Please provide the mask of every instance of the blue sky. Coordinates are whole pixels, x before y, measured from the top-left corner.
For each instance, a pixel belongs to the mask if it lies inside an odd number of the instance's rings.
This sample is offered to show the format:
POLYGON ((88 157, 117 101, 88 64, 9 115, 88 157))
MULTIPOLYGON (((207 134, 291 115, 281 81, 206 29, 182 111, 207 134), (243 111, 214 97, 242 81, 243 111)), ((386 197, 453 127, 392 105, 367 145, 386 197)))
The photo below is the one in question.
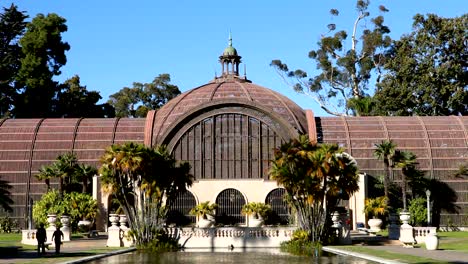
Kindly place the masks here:
MULTIPOLYGON (((289 97, 302 107, 313 110, 318 117, 326 115, 311 99, 297 94, 286 85, 269 65, 272 59, 281 59, 292 68, 301 68, 312 74, 316 71, 314 63, 306 57, 310 50, 315 48, 321 34, 326 32, 326 25, 333 21, 339 29, 350 29, 356 17, 355 0, 305 0, 279 1, 241 0, 237 1, 193 0, 164 1, 156 0, 135 1, 113 0, 34 0, 16 1, 0 0, 0 7, 8 6, 13 2, 32 17, 39 13, 56 13, 67 20, 68 31, 62 37, 72 46, 67 55, 68 62, 57 79, 62 81, 78 73, 82 83, 90 90, 99 91, 105 102, 111 94, 126 86, 130 88, 133 82, 151 82, 159 73, 170 73, 173 84, 177 84, 182 92, 206 83, 214 78, 215 72, 220 73, 219 56, 227 45, 229 31, 233 32, 233 44, 247 67, 247 77, 255 83, 277 91, 289 97), (328 13, 331 8, 340 9, 340 16, 332 18, 328 13)), ((385 14, 386 23, 392 31, 391 38, 399 38, 402 34, 411 32, 412 17, 417 13, 425 14, 432 13, 445 17, 455 17, 467 12, 468 4, 465 0, 448 0, 444 1, 428 0, 421 1, 384 0, 371 2, 371 17, 378 14, 377 8, 381 3, 391 11, 385 14)))

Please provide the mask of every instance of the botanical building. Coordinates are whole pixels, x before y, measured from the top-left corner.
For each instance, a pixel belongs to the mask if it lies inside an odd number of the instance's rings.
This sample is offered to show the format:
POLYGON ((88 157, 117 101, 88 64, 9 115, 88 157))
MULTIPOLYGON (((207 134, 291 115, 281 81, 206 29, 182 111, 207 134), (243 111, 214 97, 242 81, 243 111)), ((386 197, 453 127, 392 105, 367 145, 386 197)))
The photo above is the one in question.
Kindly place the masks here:
MULTIPOLYGON (((211 201, 219 204, 218 217, 227 224, 244 224, 247 220, 239 212, 243 204, 252 201, 269 203, 283 223, 288 223, 288 212, 282 197, 284 190, 268 178, 269 162, 273 156, 272 149, 300 134, 309 134, 311 141, 337 143, 356 159, 361 172, 373 176, 384 175, 384 164, 373 156, 374 145, 386 139, 392 139, 400 149, 411 151, 417 155, 420 168, 425 171, 427 176, 445 180, 459 195, 458 204, 461 208, 461 214, 442 216, 442 223, 449 221, 456 224, 468 226, 468 180, 451 178, 459 165, 468 163, 468 116, 424 117, 314 117, 312 111, 303 109, 283 95, 255 84, 238 73, 241 59, 231 42, 219 58, 222 68, 222 75, 208 83, 185 92, 169 102, 159 110, 149 112, 146 118, 80 119, 0 119, 0 176, 11 183, 14 203, 13 217, 24 222, 29 200, 37 201, 46 190, 45 184, 34 177, 40 167, 52 163, 58 155, 68 152, 76 153, 79 161, 99 167, 98 161, 107 146, 131 141, 152 146, 165 143, 177 159, 190 162, 196 180, 190 190, 178 198, 175 211, 171 213, 173 223, 194 221, 187 213, 198 202, 211 201)), ((362 209, 366 188, 362 181, 361 191, 344 204, 352 211, 352 222, 363 222, 362 209)), ((108 196, 100 193, 95 183, 95 196, 101 204, 102 215, 107 214, 108 196)), ((394 180, 399 181, 398 171, 394 180)))

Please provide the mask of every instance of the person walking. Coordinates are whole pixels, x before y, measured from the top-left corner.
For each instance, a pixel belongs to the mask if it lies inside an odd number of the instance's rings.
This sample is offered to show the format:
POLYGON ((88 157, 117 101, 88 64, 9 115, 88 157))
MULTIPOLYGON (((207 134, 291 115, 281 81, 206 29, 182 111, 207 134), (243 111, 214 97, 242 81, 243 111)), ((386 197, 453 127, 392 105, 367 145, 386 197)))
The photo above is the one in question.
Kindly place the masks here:
POLYGON ((38 242, 37 247, 38 255, 40 255, 41 253, 41 247, 42 249, 42 254, 44 254, 45 252, 45 242, 47 239, 46 231, 42 222, 37 230, 36 234, 37 244, 38 242))
POLYGON ((63 233, 57 225, 57 228, 54 232, 52 236, 52 241, 56 242, 55 243, 55 253, 58 254, 60 253, 60 247, 62 243, 62 239, 64 238, 64 234, 63 233))

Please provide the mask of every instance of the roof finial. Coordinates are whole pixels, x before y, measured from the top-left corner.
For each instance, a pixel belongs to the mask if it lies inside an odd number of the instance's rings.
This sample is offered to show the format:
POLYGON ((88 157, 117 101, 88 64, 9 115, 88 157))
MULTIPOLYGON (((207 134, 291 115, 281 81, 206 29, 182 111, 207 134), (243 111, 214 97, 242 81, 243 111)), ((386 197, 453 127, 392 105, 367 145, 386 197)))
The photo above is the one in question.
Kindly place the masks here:
POLYGON ((229 32, 229 43, 228 41, 229 46, 233 47, 232 46, 232 35, 230 30, 229 32))

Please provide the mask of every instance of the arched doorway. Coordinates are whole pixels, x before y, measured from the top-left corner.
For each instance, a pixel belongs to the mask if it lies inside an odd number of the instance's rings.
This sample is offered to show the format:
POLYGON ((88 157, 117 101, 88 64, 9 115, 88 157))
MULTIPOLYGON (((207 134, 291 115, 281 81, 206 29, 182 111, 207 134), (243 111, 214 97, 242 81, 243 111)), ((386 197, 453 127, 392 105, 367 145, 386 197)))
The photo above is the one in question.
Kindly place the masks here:
POLYGON ((228 189, 224 190, 217 196, 216 201, 219 207, 218 207, 216 215, 216 222, 221 224, 228 225, 245 224, 245 217, 241 213, 242 208, 245 203, 245 199, 241 192, 232 188, 228 189))
POLYGON ((167 218, 166 222, 168 225, 173 224, 177 226, 185 226, 195 222, 195 216, 189 214, 189 212, 196 204, 196 200, 193 194, 188 191, 182 192, 184 193, 179 193, 175 200, 173 201, 167 214, 167 218))
POLYGON ((265 200, 265 203, 270 205, 272 209, 272 215, 268 220, 269 224, 277 224, 286 225, 290 223, 290 218, 289 207, 287 203, 284 199, 286 192, 285 188, 277 188, 269 192, 265 200))

